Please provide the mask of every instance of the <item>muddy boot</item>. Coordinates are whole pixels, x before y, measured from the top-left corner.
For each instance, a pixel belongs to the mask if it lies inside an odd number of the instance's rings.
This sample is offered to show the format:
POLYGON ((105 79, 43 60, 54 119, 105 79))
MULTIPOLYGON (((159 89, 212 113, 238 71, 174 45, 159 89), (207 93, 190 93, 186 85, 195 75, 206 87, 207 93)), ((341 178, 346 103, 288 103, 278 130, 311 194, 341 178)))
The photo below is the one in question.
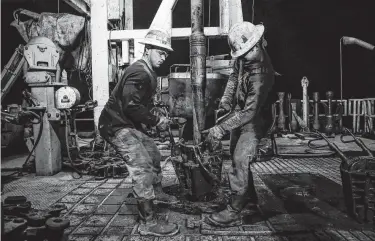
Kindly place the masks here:
POLYGON ((165 220, 157 220, 154 212, 152 200, 142 200, 138 200, 138 207, 140 219, 140 224, 138 228, 138 232, 142 235, 165 236, 173 236, 179 232, 179 225, 171 223, 165 220))
POLYGON ((247 197, 243 196, 233 196, 232 199, 231 203, 227 206, 227 208, 220 212, 210 215, 207 219, 209 223, 215 226, 226 227, 234 226, 238 226, 242 224, 241 212, 244 207, 245 207, 249 200, 247 197))
POLYGON ((154 191, 156 198, 157 201, 165 202, 169 203, 173 202, 177 202, 177 198, 174 196, 167 194, 162 190, 162 186, 161 183, 157 183, 159 184, 154 184, 154 191))

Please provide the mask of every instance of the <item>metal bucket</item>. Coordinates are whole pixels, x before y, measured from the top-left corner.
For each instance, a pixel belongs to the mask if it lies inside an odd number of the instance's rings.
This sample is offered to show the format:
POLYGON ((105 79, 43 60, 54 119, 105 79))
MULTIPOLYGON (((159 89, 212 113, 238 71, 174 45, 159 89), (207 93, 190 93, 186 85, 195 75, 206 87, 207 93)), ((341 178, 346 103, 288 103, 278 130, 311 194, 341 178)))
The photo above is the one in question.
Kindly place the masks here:
POLYGON ((345 202, 346 207, 349 215, 356 219, 359 223, 374 223, 375 209, 375 158, 362 156, 360 157, 352 158, 352 162, 347 169, 344 165, 340 165, 340 170, 343 188, 343 191, 345 202))
MULTIPOLYGON (((171 71, 168 77, 169 81, 168 90, 168 103, 170 116, 188 118, 188 119, 193 118, 193 106, 192 95, 191 82, 190 65, 171 65, 171 71), (179 67, 183 67, 187 70, 184 72, 177 72, 179 67)), ((228 78, 224 75, 217 73, 212 73, 208 71, 206 74, 205 104, 205 112, 206 116, 214 116, 214 110, 217 109, 219 101, 223 94, 225 89, 226 83, 228 78)))
POLYGON ((345 204, 348 214, 359 222, 362 223, 371 223, 375 224, 375 169, 375 158, 369 148, 364 144, 362 140, 353 135, 347 128, 343 129, 352 136, 353 140, 349 141, 344 140, 342 135, 340 139, 344 143, 354 142, 369 156, 360 156, 352 158, 346 156, 345 153, 340 150, 336 144, 332 143, 321 133, 317 131, 315 132, 321 137, 326 140, 331 149, 335 150, 342 161, 340 167, 340 171, 341 175, 343 192, 345 204))

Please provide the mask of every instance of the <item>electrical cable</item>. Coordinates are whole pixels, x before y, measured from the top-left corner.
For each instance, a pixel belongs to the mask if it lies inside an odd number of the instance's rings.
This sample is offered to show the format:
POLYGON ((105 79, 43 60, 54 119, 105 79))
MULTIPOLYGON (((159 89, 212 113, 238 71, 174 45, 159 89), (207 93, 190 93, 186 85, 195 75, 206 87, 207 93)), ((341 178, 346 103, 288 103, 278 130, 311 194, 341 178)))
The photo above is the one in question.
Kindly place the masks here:
MULTIPOLYGON (((343 37, 341 37, 340 40, 340 103, 339 105, 342 109, 343 107, 343 64, 342 51, 343 37)), ((342 117, 341 115, 341 118, 339 118, 342 119, 342 117)), ((341 120, 341 124, 342 122, 342 120, 341 120)))
MULTIPOLYGON (((316 153, 306 150, 306 153, 278 153, 278 150, 275 138, 272 134, 271 136, 271 138, 273 153, 273 155, 277 157, 327 157, 331 156, 335 154, 333 151, 316 153)), ((312 139, 311 141, 313 141, 312 139)))
POLYGON ((343 96, 343 75, 342 77, 343 73, 342 52, 342 41, 343 37, 341 38, 340 39, 340 96, 341 102, 342 104, 343 96))
POLYGON ((254 25, 255 11, 254 13, 255 0, 252 0, 252 22, 254 25))
POLYGON ((272 125, 271 125, 266 133, 267 133, 267 135, 271 134, 271 135, 273 134, 272 131, 274 129, 276 122, 276 107, 277 106, 273 105, 272 110, 273 116, 273 120, 272 125))
POLYGON ((65 133, 66 149, 68 156, 69 162, 70 160, 71 167, 75 172, 79 174, 79 177, 75 177, 74 175, 71 176, 75 179, 79 179, 82 178, 83 175, 82 172, 77 169, 74 164, 72 158, 71 160, 70 151, 68 135, 68 121, 67 117, 69 113, 68 112, 70 111, 66 110, 65 113, 65 125, 66 123, 65 129, 65 133))
MULTIPOLYGON (((267 133, 270 134, 271 138, 272 147, 274 156, 283 157, 326 157, 331 156, 335 154, 334 152, 312 153, 307 150, 306 153, 278 153, 278 150, 275 138, 274 136, 275 132, 271 132, 274 128, 276 121, 276 107, 274 107, 273 109, 272 107, 273 113, 273 122, 267 133)), ((313 146, 310 144, 314 141, 318 141, 324 138, 318 137, 315 139, 309 140, 308 145, 308 147, 314 150, 315 149, 319 149, 325 147, 329 146, 327 145, 313 146)), ((313 135, 318 135, 317 133, 311 132, 307 132, 304 134, 313 135)))
MULTIPOLYGON (((24 168, 28 162, 35 149, 39 142, 41 138, 43 130, 43 117, 44 113, 42 111, 40 114, 39 120, 40 118, 40 123, 38 135, 36 140, 31 151, 30 150, 29 154, 24 163, 22 166, 22 168, 24 168)), ((22 169, 21 168, 20 174, 22 173, 22 169)))
POLYGON ((29 114, 33 116, 38 120, 37 122, 31 121, 32 124, 40 124, 41 120, 42 121, 39 115, 32 111, 25 111, 23 113, 25 114, 29 114))

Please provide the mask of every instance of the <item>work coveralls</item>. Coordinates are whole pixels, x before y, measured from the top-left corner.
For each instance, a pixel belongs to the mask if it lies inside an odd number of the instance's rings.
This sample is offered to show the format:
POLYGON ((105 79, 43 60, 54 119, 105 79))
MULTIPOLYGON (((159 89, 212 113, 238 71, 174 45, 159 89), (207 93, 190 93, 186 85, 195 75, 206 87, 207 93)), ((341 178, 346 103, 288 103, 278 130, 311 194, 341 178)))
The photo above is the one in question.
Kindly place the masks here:
POLYGON ((160 163, 161 159, 161 155, 153 139, 146 135, 142 128, 142 124, 154 126, 158 123, 159 118, 151 113, 148 107, 156 90, 157 82, 157 77, 155 72, 151 70, 143 60, 139 60, 127 68, 122 78, 117 84, 110 96, 101 114, 99 121, 99 130, 102 137, 110 143, 126 162, 126 166, 132 179, 133 185, 133 191, 136 197, 150 200, 155 198, 153 184, 161 183, 162 176, 160 163))
POLYGON ((256 203, 257 197, 255 190, 251 171, 250 164, 256 157, 257 151, 257 146, 262 137, 261 114, 262 108, 274 83, 274 71, 269 57, 266 51, 262 45, 258 43, 254 48, 258 51, 256 57, 251 60, 243 60, 243 70, 242 77, 238 78, 240 66, 240 60, 236 60, 234 64, 233 71, 230 76, 223 96, 220 102, 220 106, 229 105, 234 115, 218 125, 227 132, 231 130, 230 143, 230 151, 233 159, 231 168, 228 173, 230 185, 232 191, 234 195, 244 195, 249 196, 256 203))

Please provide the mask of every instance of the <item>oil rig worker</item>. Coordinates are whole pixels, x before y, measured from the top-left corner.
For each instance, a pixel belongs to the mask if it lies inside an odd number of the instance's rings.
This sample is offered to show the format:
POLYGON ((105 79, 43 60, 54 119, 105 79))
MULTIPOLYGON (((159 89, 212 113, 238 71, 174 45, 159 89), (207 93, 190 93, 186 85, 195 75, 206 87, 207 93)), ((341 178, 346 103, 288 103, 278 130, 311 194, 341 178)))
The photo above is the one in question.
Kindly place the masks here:
POLYGON ((263 25, 254 25, 249 22, 242 22, 234 25, 230 30, 228 37, 228 43, 231 49, 231 55, 235 60, 232 71, 227 83, 226 88, 220 102, 218 112, 227 113, 227 118, 224 118, 213 127, 203 132, 208 134, 205 140, 209 143, 216 143, 226 134, 230 132, 230 151, 232 158, 232 166, 228 174, 232 194, 230 203, 225 210, 211 215, 206 220, 213 225, 227 227, 241 224, 241 210, 250 203, 257 204, 258 200, 254 185, 250 164, 256 157, 257 151, 257 146, 263 134, 260 121, 260 114, 270 91, 274 83, 274 77, 275 73, 269 56, 265 48, 267 43, 264 37, 264 31, 265 29, 263 25))
POLYGON ((169 53, 173 51, 171 47, 171 37, 166 31, 157 29, 150 29, 141 43, 145 44, 145 49, 142 59, 135 62, 126 69, 121 79, 116 85, 111 94, 103 110, 99 119, 99 131, 101 136, 109 143, 113 146, 117 153, 121 155, 126 164, 129 174, 132 179, 134 195, 137 201, 140 220, 139 231, 141 235, 168 236, 178 233, 179 229, 178 225, 162 221, 156 220, 155 210, 153 200, 166 201, 172 201, 177 200, 176 197, 164 193, 161 185, 162 175, 160 163, 161 159, 161 155, 153 139, 147 135, 142 126, 142 124, 156 127, 159 131, 165 131, 169 126, 170 120, 163 116, 159 117, 151 113, 149 106, 156 91, 157 83, 157 76, 154 70, 162 65, 168 56, 169 53))

